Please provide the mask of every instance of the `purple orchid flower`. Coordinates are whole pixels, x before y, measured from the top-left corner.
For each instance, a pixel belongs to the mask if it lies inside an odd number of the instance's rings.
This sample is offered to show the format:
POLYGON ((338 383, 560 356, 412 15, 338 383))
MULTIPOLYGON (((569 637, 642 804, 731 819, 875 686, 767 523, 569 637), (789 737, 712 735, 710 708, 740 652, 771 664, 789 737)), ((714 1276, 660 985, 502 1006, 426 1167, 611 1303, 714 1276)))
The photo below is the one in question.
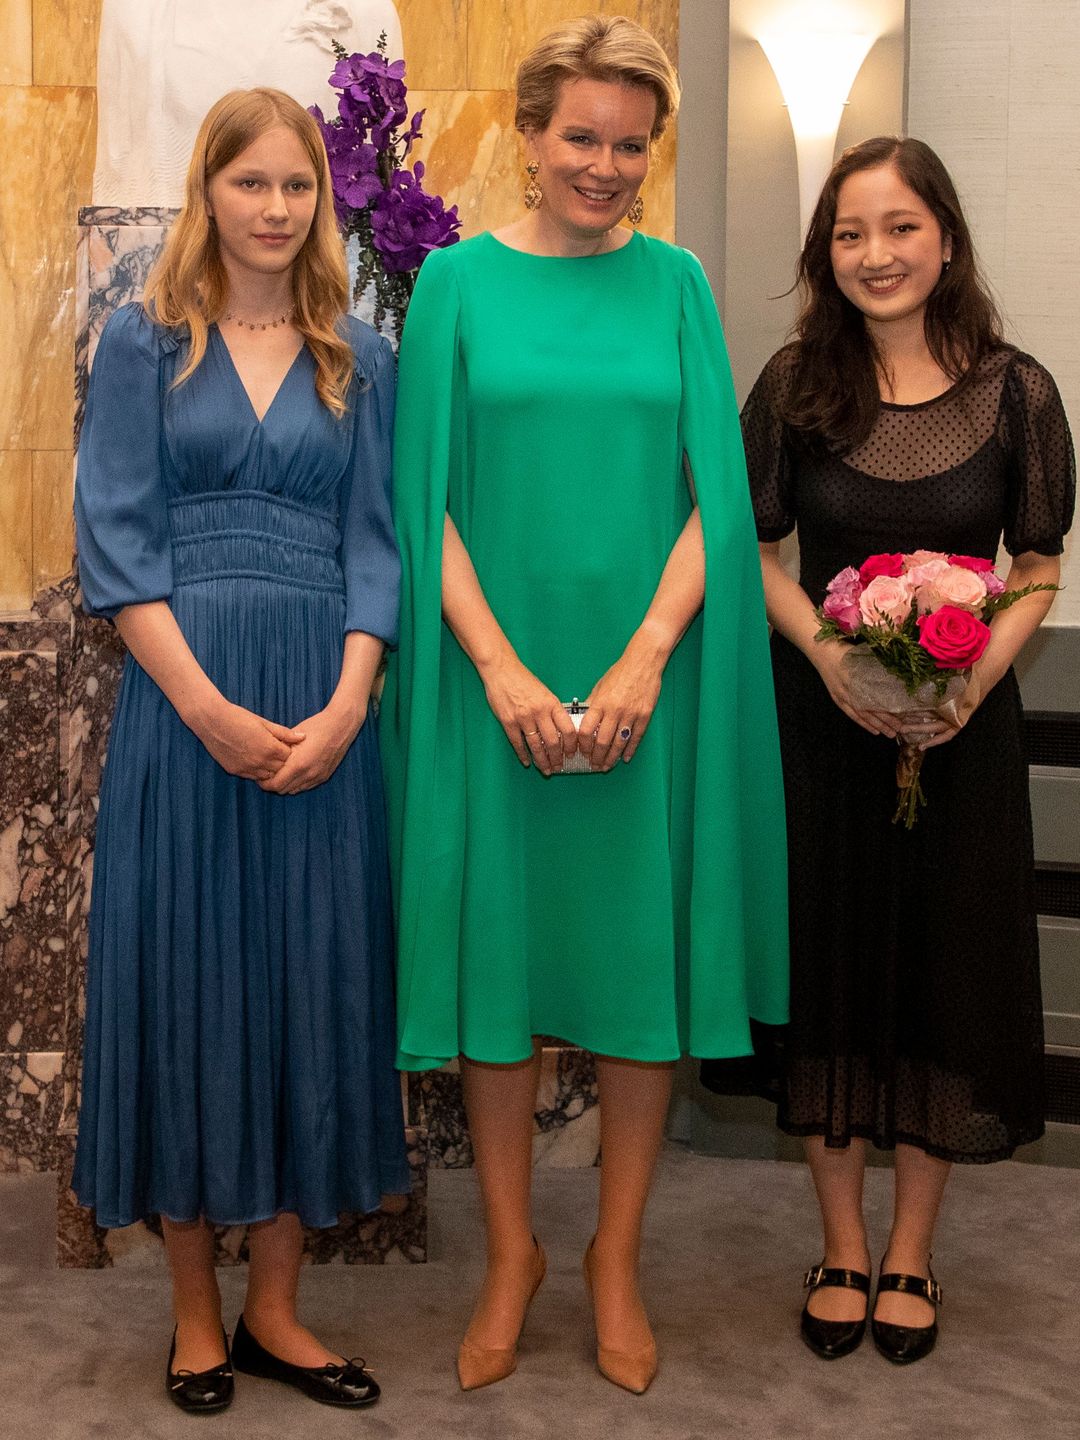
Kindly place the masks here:
POLYGON ((371 212, 372 237, 389 273, 405 272, 417 269, 432 249, 445 247, 458 241, 460 224, 456 205, 446 209, 441 197, 427 194, 422 187, 424 165, 418 161, 412 170, 395 170, 390 186, 377 197, 371 212))

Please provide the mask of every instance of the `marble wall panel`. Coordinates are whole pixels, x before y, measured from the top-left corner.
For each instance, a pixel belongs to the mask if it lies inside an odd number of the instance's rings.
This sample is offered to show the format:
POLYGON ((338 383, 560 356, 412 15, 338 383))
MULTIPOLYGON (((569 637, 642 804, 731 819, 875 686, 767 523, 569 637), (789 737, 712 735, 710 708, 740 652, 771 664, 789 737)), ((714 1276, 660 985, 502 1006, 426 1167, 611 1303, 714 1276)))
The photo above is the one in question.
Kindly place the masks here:
POLYGON ((56 451, 33 451, 32 480, 33 501, 32 516, 33 565, 33 590, 35 595, 53 585, 71 572, 74 548, 73 501, 74 465, 70 449, 56 451))
POLYGON ((33 591, 32 536, 32 456, 28 450, 0 450, 0 612, 29 610, 33 591))
POLYGON ((161 249, 165 231, 176 212, 166 209, 122 210, 109 207, 85 207, 81 210, 76 274, 75 399, 74 432, 76 443, 80 432, 89 370, 104 323, 110 314, 122 304, 140 297, 149 273, 161 249))
POLYGON ((65 1044, 65 976, 68 954, 66 838, 62 821, 58 786, 60 759, 58 660, 56 649, 0 653, 0 724, 3 736, 3 767, 0 776, 0 1049, 59 1052, 65 1044))
POLYGON ((677 63, 678 29, 678 0, 594 0, 586 6, 579 0, 472 0, 468 38, 468 84, 471 89, 512 88, 517 65, 524 55, 545 33, 561 23, 587 13, 623 15, 638 22, 658 39, 673 61, 677 63))
POLYGON ((467 89, 467 40, 470 0, 395 0, 400 19, 407 66, 406 80, 410 88, 461 90, 467 89))
MULTIPOLYGON (((406 1132, 412 1187, 409 1197, 386 1197, 383 1208, 373 1214, 342 1216, 339 1225, 325 1230, 305 1230, 304 1262, 311 1264, 342 1263, 424 1263, 427 1258, 427 1135, 420 1129, 411 1126, 406 1132)), ((70 1187, 74 1146, 72 1138, 62 1136, 57 1146, 58 1190, 58 1265, 63 1268, 109 1268, 115 1266, 165 1267, 159 1222, 141 1223, 108 1231, 96 1225, 92 1213, 79 1205, 70 1187)), ((218 1227, 215 1233, 216 1262, 220 1267, 241 1264, 248 1259, 246 1226, 218 1227)), ((0 1068, 0 1102, 4 1098, 0 1068)))
POLYGON ((0 449, 63 449, 70 445, 73 407, 71 359, 74 345, 74 274, 77 206, 89 189, 94 153, 94 92, 88 89, 0 88, 0 123, 6 140, 0 151, 0 192, 5 198, 0 214, 0 449))
POLYGON ((33 84, 40 86, 71 86, 92 87, 96 85, 97 41, 102 0, 33 0, 33 84))
MULTIPOLYGON (((542 1166, 565 1168, 595 1165, 599 1155, 599 1119, 595 1063, 591 1055, 574 1047, 552 1044, 543 1049, 534 1126, 533 1144, 534 1162, 542 1166)), ((427 1131, 429 1164, 437 1168, 469 1168, 473 1163, 473 1153, 467 1125, 458 1066, 455 1061, 442 1069, 416 1073, 408 1078, 408 1115, 410 1123, 423 1127, 427 1131)))
MULTIPOLYGON (((62 1055, 58 1052, 33 1053, 0 1051, 0 1172, 38 1172, 53 1169, 56 1163, 56 1141, 62 1098, 62 1055)), ((0 1033, 0 1045, 5 1040, 0 1033)))
POLYGON ((424 134, 414 153, 426 166, 425 185, 458 207, 464 238, 505 224, 521 214, 524 183, 519 136, 513 127, 513 96, 505 89, 484 92, 424 90, 410 93, 416 107, 425 109, 424 134))
POLYGON ((32 83, 32 0, 5 0, 0 9, 0 85, 28 85, 32 83))

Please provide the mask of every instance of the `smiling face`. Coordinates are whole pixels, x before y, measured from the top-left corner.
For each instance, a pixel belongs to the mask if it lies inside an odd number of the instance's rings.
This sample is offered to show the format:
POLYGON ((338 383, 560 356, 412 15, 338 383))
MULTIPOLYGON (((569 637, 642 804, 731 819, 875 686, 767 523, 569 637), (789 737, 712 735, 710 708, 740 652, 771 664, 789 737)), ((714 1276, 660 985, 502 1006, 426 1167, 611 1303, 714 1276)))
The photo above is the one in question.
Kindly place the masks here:
POLYGON ((206 210, 215 223, 222 260, 228 271, 234 267, 249 274, 274 275, 290 269, 308 235, 316 209, 317 177, 307 152, 299 137, 288 126, 280 125, 267 130, 213 176, 207 187, 206 210))
POLYGON ((928 206, 905 182, 892 164, 849 174, 839 189, 830 250, 834 278, 842 294, 862 312, 871 327, 922 317, 928 299, 940 279, 943 264, 951 258, 951 241, 928 206))
POLYGON ((539 164, 538 180, 544 190, 543 207, 536 215, 572 239, 584 241, 601 237, 623 219, 635 199, 649 169, 649 143, 656 112, 656 97, 648 87, 585 78, 563 82, 549 125, 542 131, 529 131, 527 138, 528 159, 539 164))

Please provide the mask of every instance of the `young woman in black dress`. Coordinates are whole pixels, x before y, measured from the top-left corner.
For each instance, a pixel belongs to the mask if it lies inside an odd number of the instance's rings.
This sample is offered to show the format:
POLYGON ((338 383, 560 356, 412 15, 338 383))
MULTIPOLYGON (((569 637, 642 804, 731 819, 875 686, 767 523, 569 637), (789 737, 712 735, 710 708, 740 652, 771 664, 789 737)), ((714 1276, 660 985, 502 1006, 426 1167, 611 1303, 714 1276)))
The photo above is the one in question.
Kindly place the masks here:
POLYGON ((919 140, 871 139, 845 152, 825 183, 797 269, 804 302, 794 342, 769 360, 744 409, 743 424, 770 618, 789 826, 792 971, 791 1023, 785 1037, 779 1124, 804 1140, 824 1224, 824 1258, 808 1275, 802 1334, 818 1353, 830 1359, 854 1349, 864 1334, 871 1268, 862 1204, 866 1143, 895 1151, 895 1209, 873 1309, 873 1339, 892 1361, 918 1360, 935 1342, 939 1291, 930 1273, 930 1242, 951 1163, 1002 1160, 1043 1131, 1043 1049, 1031 830, 1020 698, 1011 663, 1047 613, 1053 594, 1035 593, 994 618, 990 643, 960 704, 961 729, 921 725, 927 806, 911 832, 894 824, 897 716, 863 710, 848 688, 844 642, 817 642, 815 611, 833 574, 876 553, 923 549, 995 559, 1002 538, 1010 559, 1007 588, 1058 580, 1062 538, 1070 523, 1076 476, 1067 421, 1053 379, 1036 361, 1005 342, 951 180, 937 156, 919 140), (798 529, 802 577, 796 582, 780 564, 779 541, 798 529))

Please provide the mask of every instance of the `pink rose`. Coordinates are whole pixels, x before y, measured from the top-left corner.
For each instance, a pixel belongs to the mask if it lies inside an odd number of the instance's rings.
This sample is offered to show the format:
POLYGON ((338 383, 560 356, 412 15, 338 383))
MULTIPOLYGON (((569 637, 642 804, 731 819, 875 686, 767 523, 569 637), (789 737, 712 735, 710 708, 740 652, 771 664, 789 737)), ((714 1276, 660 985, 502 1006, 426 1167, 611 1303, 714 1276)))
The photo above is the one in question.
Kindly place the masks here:
POLYGON ((920 588, 919 609, 936 610, 942 606, 951 606, 976 612, 981 611, 987 597, 987 588, 981 575, 965 567, 950 564, 931 580, 920 588))
POLYGON ((910 553, 906 557, 906 573, 910 572, 912 568, 926 564, 932 561, 939 561, 947 562, 949 557, 943 552, 920 549, 910 553))
POLYGON ((958 555, 949 555, 949 561, 951 565, 969 570, 977 574, 984 584, 989 598, 999 595, 1005 591, 1005 584, 996 574, 993 562, 982 557, 958 555))
POLYGON ((990 627, 966 610, 946 604, 933 613, 918 618, 920 644, 934 659, 938 669, 966 669, 981 657, 990 639, 990 627))
POLYGON ((840 591, 850 592, 854 589, 856 596, 862 589, 858 570, 853 567, 849 566, 839 572, 829 582, 827 586, 827 593, 832 593, 840 591))
POLYGON ((859 599, 860 611, 865 624, 875 626, 887 623, 899 629, 909 617, 914 591, 906 576, 891 576, 880 573, 867 585, 859 599))
POLYGON ((901 575, 903 571, 905 558, 903 554, 883 554, 869 556, 859 569, 859 578, 865 588, 877 576, 896 577, 901 575))
POLYGON ((1001 580, 993 570, 981 573, 980 577, 983 581, 986 587, 988 597, 995 597, 1003 593, 1006 587, 1005 582, 1001 580))
POLYGON ((833 620, 845 633, 853 633, 861 623, 861 616, 858 599, 851 600, 838 592, 827 595, 822 607, 822 614, 827 618, 833 620))
POLYGON ((847 633, 853 633, 862 621, 858 603, 862 588, 859 573, 854 567, 846 567, 829 582, 822 610, 823 615, 833 620, 847 633))
POLYGON ((943 557, 932 557, 915 565, 909 565, 904 577, 914 589, 920 612, 932 608, 926 601, 926 590, 932 581, 949 568, 947 558, 943 557))

